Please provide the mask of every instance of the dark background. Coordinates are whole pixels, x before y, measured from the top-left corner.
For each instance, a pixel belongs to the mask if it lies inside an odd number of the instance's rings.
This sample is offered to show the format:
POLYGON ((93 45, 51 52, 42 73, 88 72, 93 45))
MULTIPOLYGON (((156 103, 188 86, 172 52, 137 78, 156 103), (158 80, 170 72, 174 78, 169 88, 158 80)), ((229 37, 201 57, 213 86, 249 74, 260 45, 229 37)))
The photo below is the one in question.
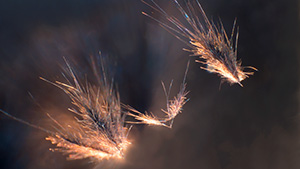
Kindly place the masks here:
MULTIPOLYGON (((199 0, 209 17, 217 20, 220 16, 227 31, 230 32, 235 17, 240 30, 238 58, 241 58, 244 66, 251 65, 260 70, 243 82, 244 87, 226 84, 219 90, 220 78, 199 68, 200 64, 194 62, 195 57, 188 57, 189 53, 182 51, 186 46, 148 17, 141 15, 142 10, 150 14, 153 10, 138 0, 13 0, 7 1, 1 0, 0 8, 0 108, 18 117, 51 130, 51 123, 46 115, 48 113, 59 119, 71 114, 66 110, 70 106, 70 100, 62 91, 39 79, 40 75, 50 80, 63 80, 61 76, 62 67, 65 67, 62 56, 67 57, 81 77, 89 73, 88 57, 101 51, 104 56, 113 60, 112 69, 121 97, 121 101, 141 111, 151 111, 158 115, 160 110, 166 104, 160 80, 167 84, 174 78, 172 94, 176 93, 183 77, 187 62, 191 60, 187 81, 190 101, 184 106, 184 111, 176 119, 172 129, 149 126, 135 126, 129 137, 133 143, 127 152, 125 162, 113 162, 105 161, 96 166, 100 168, 163 169, 169 168, 238 169, 295 169, 300 167, 300 137, 298 108, 299 98, 299 41, 300 19, 299 2, 295 0, 251 0, 247 1, 237 0, 199 0)), ((1 114, 0 125, 0 169, 68 169, 92 168, 96 165, 87 160, 67 161, 61 153, 48 151, 48 147, 53 147, 49 141, 44 140, 47 134, 12 120, 1 114)), ((181 14, 176 10, 172 1, 165 0, 158 3, 167 11, 180 18, 181 14)), ((163 19, 158 13, 152 13, 156 18, 163 19)))

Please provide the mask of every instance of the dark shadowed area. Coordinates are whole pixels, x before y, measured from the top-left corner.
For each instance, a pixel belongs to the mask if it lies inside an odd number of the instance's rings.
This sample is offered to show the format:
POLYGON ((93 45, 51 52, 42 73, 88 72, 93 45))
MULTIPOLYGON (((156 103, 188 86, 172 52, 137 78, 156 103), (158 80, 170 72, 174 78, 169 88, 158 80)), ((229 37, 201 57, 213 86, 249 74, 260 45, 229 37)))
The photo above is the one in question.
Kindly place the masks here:
MULTIPOLYGON (((129 136, 132 143, 123 162, 114 162, 104 161, 98 164, 91 163, 87 160, 68 161, 62 153, 49 151, 54 146, 44 139, 48 134, 10 119, 0 114, 0 168, 7 169, 73 169, 90 168, 161 169, 199 168, 204 169, 298 169, 300 165, 300 142, 299 91, 300 7, 299 0, 253 0, 249 1, 239 0, 199 0, 208 16, 217 22, 220 16, 226 30, 230 33, 235 17, 240 31, 238 58, 242 60, 244 66, 255 66, 259 71, 241 83, 245 86, 223 84, 219 90, 220 78, 199 68, 201 64, 193 62, 198 57, 192 57, 181 48, 188 48, 185 44, 177 39, 153 20, 141 14, 142 10, 159 19, 163 19, 161 15, 139 0, 47 0, 43 1, 33 0, 1 0, 0 8, 0 108, 17 117, 51 130, 53 125, 46 113, 62 121, 73 117, 67 109, 71 104, 67 95, 54 86, 39 79, 43 77, 52 81, 58 80, 63 81, 61 73, 65 67, 63 56, 67 58, 83 80, 91 74, 88 59, 91 55, 96 55, 101 51, 102 55, 112 61, 110 65, 106 65, 112 72, 120 94, 121 102, 128 104, 142 112, 149 111, 161 116, 160 109, 166 106, 164 93, 161 84, 161 80, 167 84, 174 78, 174 83, 171 94, 175 95, 178 91, 189 59, 191 63, 187 77, 187 87, 190 99, 184 107, 184 112, 176 117, 172 129, 142 125, 134 126, 129 136)), ((172 0, 157 0, 161 7, 171 14, 183 19, 172 0)), ((184 5, 185 1, 178 1, 184 5)))

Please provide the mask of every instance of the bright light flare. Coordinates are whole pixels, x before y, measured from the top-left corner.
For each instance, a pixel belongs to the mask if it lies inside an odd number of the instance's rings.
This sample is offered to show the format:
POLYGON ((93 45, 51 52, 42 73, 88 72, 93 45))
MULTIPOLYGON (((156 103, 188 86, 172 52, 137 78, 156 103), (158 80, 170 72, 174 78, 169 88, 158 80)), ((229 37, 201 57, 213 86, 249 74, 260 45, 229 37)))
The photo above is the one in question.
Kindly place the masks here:
MULTIPOLYGON (((114 145, 108 145, 102 144, 106 142, 100 142, 100 147, 107 147, 107 152, 97 150, 97 148, 94 148, 89 145, 85 146, 81 143, 80 144, 76 143, 72 143, 72 142, 62 137, 59 135, 54 136, 49 136, 45 139, 51 141, 52 144, 56 144, 57 147, 62 148, 58 151, 61 151, 68 155, 68 159, 74 160, 86 158, 92 158, 101 160, 102 159, 116 158, 117 160, 118 158, 122 159, 123 157, 122 151, 116 148, 109 148, 112 147, 116 146, 114 145)), ((126 145, 125 145, 121 148, 125 148, 128 146, 126 145)), ((58 150, 59 149, 56 149, 54 150, 58 150)))

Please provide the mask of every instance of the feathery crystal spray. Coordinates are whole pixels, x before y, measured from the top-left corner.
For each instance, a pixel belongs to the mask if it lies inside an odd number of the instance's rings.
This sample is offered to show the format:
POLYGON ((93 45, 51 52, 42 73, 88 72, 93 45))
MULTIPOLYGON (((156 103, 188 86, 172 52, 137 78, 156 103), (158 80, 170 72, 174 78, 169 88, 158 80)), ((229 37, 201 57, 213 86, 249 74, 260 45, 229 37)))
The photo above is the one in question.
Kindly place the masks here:
POLYGON ((149 113, 145 112, 145 114, 142 113, 131 107, 127 105, 127 107, 125 104, 125 108, 130 112, 126 113, 130 116, 134 117, 139 122, 129 122, 127 123, 140 124, 146 124, 151 125, 162 126, 170 128, 172 128, 173 123, 176 116, 182 112, 182 109, 185 104, 188 100, 186 96, 187 96, 188 92, 186 89, 186 78, 189 66, 189 62, 188 62, 183 81, 180 87, 180 91, 179 92, 173 99, 169 99, 170 92, 172 85, 172 81, 169 86, 168 93, 165 86, 163 82, 162 85, 165 92, 166 98, 167 106, 166 110, 162 109, 162 110, 165 114, 165 117, 161 118, 156 117, 153 113, 149 113))
POLYGON ((77 159, 90 158, 97 160, 114 158, 115 159, 123 158, 127 147, 131 144, 127 139, 129 129, 125 125, 125 118, 126 114, 122 112, 120 101, 120 99, 113 86, 108 82, 105 73, 99 82, 98 86, 93 85, 88 83, 84 86, 78 81, 75 74, 69 64, 66 61, 68 68, 68 72, 72 79, 66 79, 68 83, 64 83, 57 81, 55 83, 41 78, 44 80, 62 89, 70 98, 74 107, 69 109, 70 111, 74 113, 77 124, 76 126, 68 125, 68 128, 64 127, 55 120, 52 119, 59 127, 56 134, 48 136, 45 140, 50 140, 52 144, 56 144, 57 148, 55 149, 69 155, 68 158, 73 160, 77 159))
POLYGON ((146 4, 156 11, 163 15, 167 20, 167 22, 160 21, 147 13, 143 12, 143 14, 151 18, 160 23, 160 25, 170 32, 180 40, 187 44, 191 49, 184 49, 191 53, 191 56, 199 56, 199 60, 195 61, 205 65, 207 67, 200 67, 209 72, 218 74, 222 78, 222 82, 226 81, 232 84, 237 83, 242 86, 241 81, 249 77, 249 75, 253 75, 253 72, 248 72, 244 71, 245 68, 249 68, 254 70, 258 70, 252 66, 243 67, 237 59, 238 30, 235 32, 236 22, 235 20, 230 38, 228 37, 221 20, 218 26, 208 19, 203 9, 198 0, 193 3, 189 1, 186 4, 186 10, 177 0, 173 0, 175 3, 177 8, 181 13, 187 23, 187 26, 174 16, 171 16, 166 12, 153 0, 151 0, 152 4, 150 4, 142 0, 146 4), (196 16, 200 12, 200 17, 196 16))

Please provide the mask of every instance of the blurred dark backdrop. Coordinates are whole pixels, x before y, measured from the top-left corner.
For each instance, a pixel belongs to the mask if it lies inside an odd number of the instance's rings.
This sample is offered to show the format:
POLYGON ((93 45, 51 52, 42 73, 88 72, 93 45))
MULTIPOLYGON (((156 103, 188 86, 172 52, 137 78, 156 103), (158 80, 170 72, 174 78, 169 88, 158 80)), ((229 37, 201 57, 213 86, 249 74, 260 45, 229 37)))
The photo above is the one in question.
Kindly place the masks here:
MULTIPOLYGON (((51 128, 51 124, 45 113, 49 113, 58 118, 70 113, 66 110, 70 105, 68 97, 60 90, 39 79, 40 76, 52 80, 62 80, 61 73, 64 64, 62 56, 65 56, 82 76, 89 73, 88 57, 101 51, 103 55, 113 59, 114 75, 123 103, 128 104, 141 111, 147 110, 156 113, 166 104, 160 81, 167 83, 174 79, 172 94, 176 94, 184 73, 187 61, 192 60, 187 79, 190 101, 184 106, 184 112, 176 118, 173 129, 168 129, 157 127, 137 126, 131 131, 130 138, 133 142, 126 156, 125 162, 121 164, 100 164, 97 168, 126 168, 163 169, 167 168, 242 169, 295 169, 300 167, 299 97, 299 41, 300 19, 299 2, 295 0, 225 0, 199 0, 208 16, 216 21, 221 18, 227 31, 230 32, 235 17, 240 30, 238 57, 242 59, 244 65, 252 65, 260 70, 243 82, 244 86, 223 84, 219 91, 220 78, 199 68, 200 64, 194 63, 195 57, 188 57, 189 53, 182 51, 186 46, 148 17, 141 15, 142 10, 150 14, 153 10, 138 0, 19 0, 1 1, 0 7, 0 108, 22 119, 47 128, 51 128)), ((54 147, 44 139, 46 134, 0 115, 0 169, 77 169, 95 167, 87 160, 67 161, 61 153, 48 151, 48 147, 54 147)), ((158 3, 167 11, 176 16, 181 17, 171 0, 165 0, 158 3)), ((160 14, 152 13, 155 17, 160 18, 160 14)))

